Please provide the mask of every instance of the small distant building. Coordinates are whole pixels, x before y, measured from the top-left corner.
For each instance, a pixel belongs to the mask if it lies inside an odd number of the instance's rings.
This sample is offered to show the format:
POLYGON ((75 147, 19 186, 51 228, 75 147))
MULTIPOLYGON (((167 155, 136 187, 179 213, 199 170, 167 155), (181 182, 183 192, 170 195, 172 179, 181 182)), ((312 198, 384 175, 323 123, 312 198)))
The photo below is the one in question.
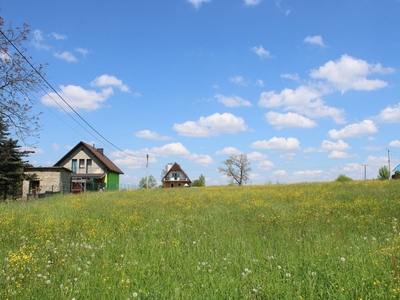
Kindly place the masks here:
POLYGON ((81 141, 57 162, 54 166, 68 168, 71 172, 71 191, 74 193, 85 191, 98 191, 103 189, 112 190, 119 190, 119 175, 124 174, 104 153, 103 148, 97 148, 81 141))
POLYGON ((23 180, 22 195, 24 199, 29 199, 38 197, 41 195, 51 195, 55 193, 70 193, 70 184, 71 170, 63 167, 26 167, 23 174, 28 175, 29 180, 23 180))
POLYGON ((400 164, 398 165, 397 166, 397 167, 393 169, 393 173, 395 174, 392 175, 392 179, 400 179, 400 164))
POLYGON ((167 172, 163 178, 162 179, 162 183, 164 188, 190 187, 188 186, 190 186, 192 182, 191 181, 187 175, 180 166, 180 165, 175 162, 174 164, 170 164, 170 162, 167 166, 167 172))

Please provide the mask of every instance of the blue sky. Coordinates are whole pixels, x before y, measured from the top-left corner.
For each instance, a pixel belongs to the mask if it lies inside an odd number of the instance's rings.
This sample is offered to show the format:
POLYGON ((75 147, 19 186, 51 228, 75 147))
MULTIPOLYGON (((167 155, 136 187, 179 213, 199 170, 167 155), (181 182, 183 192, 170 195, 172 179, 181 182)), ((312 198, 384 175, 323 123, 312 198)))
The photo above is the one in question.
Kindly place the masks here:
POLYGON ((149 154, 149 173, 159 180, 163 167, 169 162, 178 162, 192 180, 204 173, 207 185, 227 184, 228 180, 216 170, 231 154, 245 153, 251 161, 251 184, 329 181, 341 174, 357 179, 376 178, 380 167, 388 164, 388 153, 392 169, 400 163, 400 31, 400 0, 311 1, 277 0, 177 0, 95 1, 54 1, 44 0, 30 1, 14 0, 3 3, 0 12, 7 25, 17 26, 24 22, 32 26, 31 41, 26 46, 35 63, 47 63, 46 78, 57 91, 85 120, 113 145, 101 138, 81 121, 77 122, 56 104, 66 107, 52 91, 36 95, 35 111, 43 111, 41 137, 30 160, 35 166, 51 166, 81 140, 101 148, 126 173, 120 178, 123 184, 137 184, 146 174, 146 154, 149 154))

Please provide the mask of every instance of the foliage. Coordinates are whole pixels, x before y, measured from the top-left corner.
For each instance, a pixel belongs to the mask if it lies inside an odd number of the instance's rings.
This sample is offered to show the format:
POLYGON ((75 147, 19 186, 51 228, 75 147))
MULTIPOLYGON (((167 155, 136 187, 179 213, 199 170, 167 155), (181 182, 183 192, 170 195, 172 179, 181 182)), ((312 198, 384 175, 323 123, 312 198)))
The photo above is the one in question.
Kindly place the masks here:
POLYGON ((21 158, 28 156, 30 152, 21 150, 17 140, 9 138, 8 126, 0 119, 0 185, 1 197, 4 201, 10 193, 13 199, 15 199, 17 195, 17 189, 20 188, 21 183, 24 178, 24 166, 26 166, 26 162, 21 158))
POLYGON ((198 179, 196 179, 192 182, 192 186, 197 187, 202 187, 206 186, 206 180, 203 174, 201 174, 198 179))
POLYGON ((28 137, 33 137, 38 138, 40 126, 38 122, 40 115, 32 113, 32 107, 35 102, 34 97, 30 96, 33 92, 38 91, 44 80, 43 65, 35 66, 30 64, 26 59, 33 59, 26 56, 27 49, 23 46, 28 40, 30 29, 27 24, 23 24, 22 27, 10 28, 4 28, 4 21, 0 16, 0 118, 9 125, 19 138, 24 141, 28 137), (33 70, 32 66, 36 67, 33 70))
POLYGON ((381 180, 385 180, 390 179, 390 171, 388 167, 387 166, 383 166, 379 169, 378 174, 378 175, 377 179, 381 180))
POLYGON ((341 174, 334 180, 337 182, 345 182, 352 181, 353 179, 343 174, 341 174))
POLYGON ((400 171, 396 171, 394 175, 393 174, 393 179, 400 179, 400 171))
POLYGON ((0 259, 3 263, 0 272, 0 299, 241 299, 399 299, 400 291, 399 270, 400 246, 399 226, 400 196, 397 181, 353 181, 338 188, 336 183, 285 184, 238 187, 209 187, 205 189, 162 189, 68 195, 26 202, 15 202, 0 205, 0 259))
POLYGON ((156 187, 157 186, 157 182, 153 175, 149 175, 148 179, 148 181, 146 177, 144 177, 140 180, 139 184, 139 188, 142 189, 147 189, 147 187, 151 189, 156 187), (147 180, 148 182, 148 187, 147 184, 147 180))
POLYGON ((218 170, 221 173, 225 174, 229 179, 230 177, 230 182, 236 184, 240 186, 248 182, 249 180, 249 172, 252 170, 250 166, 250 162, 245 154, 238 155, 231 155, 229 158, 222 162, 226 167, 219 167, 218 170))

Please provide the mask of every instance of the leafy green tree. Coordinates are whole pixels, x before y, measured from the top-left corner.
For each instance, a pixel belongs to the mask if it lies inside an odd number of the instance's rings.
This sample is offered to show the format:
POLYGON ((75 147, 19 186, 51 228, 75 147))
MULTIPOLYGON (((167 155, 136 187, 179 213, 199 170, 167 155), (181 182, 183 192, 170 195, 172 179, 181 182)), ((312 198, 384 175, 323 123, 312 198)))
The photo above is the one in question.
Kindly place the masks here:
POLYGON ((40 126, 38 122, 40 114, 32 113, 32 108, 35 103, 35 97, 34 92, 39 91, 40 87, 44 82, 44 74, 42 65, 35 66, 33 63, 29 62, 32 58, 26 55, 27 50, 23 45, 28 42, 28 36, 31 30, 27 24, 23 24, 22 27, 10 28, 5 28, 4 21, 0 16, 0 118, 10 124, 13 133, 23 141, 29 137, 33 137, 38 138, 40 126))
POLYGON ((203 174, 201 174, 198 179, 195 179, 192 184, 192 186, 199 187, 204 187, 206 184, 206 180, 203 174))
POLYGON ((335 181, 338 182, 345 182, 352 181, 353 179, 343 174, 342 174, 338 175, 338 176, 335 181))
POLYGON ((139 188, 142 189, 147 189, 147 188, 151 189, 156 187, 157 186, 157 182, 153 175, 150 175, 148 178, 148 187, 147 185, 147 181, 146 177, 144 177, 140 180, 139 184, 139 188))
POLYGON ((17 190, 21 187, 22 181, 25 177, 24 172, 24 167, 28 164, 22 158, 28 156, 31 151, 22 151, 20 146, 18 144, 18 140, 15 140, 8 137, 9 136, 8 127, 2 119, 0 119, 0 186, 1 196, 3 200, 7 199, 7 195, 12 195, 12 198, 15 199, 17 195, 17 190))
POLYGON ((390 171, 388 167, 387 166, 383 166, 379 169, 378 174, 378 175, 377 179, 382 180, 386 180, 390 179, 390 171))
POLYGON ((249 172, 252 170, 250 166, 250 162, 246 154, 241 154, 239 155, 231 155, 229 158, 222 162, 226 167, 219 167, 218 170, 221 173, 225 174, 230 179, 230 183, 239 185, 240 186, 246 183, 250 180, 249 177, 249 172))

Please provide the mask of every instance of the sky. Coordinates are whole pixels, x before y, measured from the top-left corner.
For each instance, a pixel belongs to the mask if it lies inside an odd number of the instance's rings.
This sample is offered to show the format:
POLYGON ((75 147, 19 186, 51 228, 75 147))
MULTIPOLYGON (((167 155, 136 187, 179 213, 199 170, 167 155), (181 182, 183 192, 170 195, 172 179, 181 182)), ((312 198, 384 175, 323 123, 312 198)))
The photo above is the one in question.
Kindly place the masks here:
POLYGON ((40 139, 31 141, 35 146, 35 152, 28 159, 35 166, 52 166, 81 140, 102 149, 105 153, 125 173, 120 178, 121 184, 136 185, 146 174, 147 154, 149 158, 148 172, 160 182, 162 170, 168 162, 177 162, 193 182, 203 173, 207 185, 226 185, 230 180, 217 171, 231 154, 246 154, 251 163, 250 184, 258 184, 331 181, 343 174, 356 180, 377 179, 379 167, 390 166, 393 170, 400 162, 400 0, 332 0, 320 1, 302 0, 143 0, 85 1, 15 0, 2 2, 0 14, 7 26, 15 27, 27 22, 31 27, 30 41, 25 45, 35 64, 45 64, 46 79, 88 124, 74 114, 51 89, 31 96, 35 99, 34 111, 42 113, 40 139))

